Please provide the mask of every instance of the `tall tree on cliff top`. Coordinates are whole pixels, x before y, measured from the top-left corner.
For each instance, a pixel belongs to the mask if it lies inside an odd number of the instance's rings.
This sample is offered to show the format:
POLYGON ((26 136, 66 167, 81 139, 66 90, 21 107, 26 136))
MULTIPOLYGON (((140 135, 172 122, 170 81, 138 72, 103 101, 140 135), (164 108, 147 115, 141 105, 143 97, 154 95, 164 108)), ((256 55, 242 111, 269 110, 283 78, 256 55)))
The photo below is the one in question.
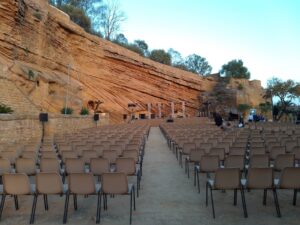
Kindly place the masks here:
POLYGON ((288 111, 288 107, 290 106, 292 102, 295 98, 299 98, 300 94, 300 83, 295 82, 291 80, 284 81, 278 78, 274 77, 273 78, 269 80, 268 79, 266 92, 268 93, 271 98, 275 97, 279 98, 278 111, 279 109, 278 116, 273 119, 277 120, 281 120, 280 119, 283 115, 285 113, 288 111))
POLYGON ((101 13, 100 27, 100 31, 104 34, 104 37, 108 40, 112 40, 114 37, 120 30, 122 22, 126 21, 126 16, 124 12, 120 9, 120 5, 118 1, 116 0, 112 0, 107 3, 105 10, 101 13))
MULTIPOLYGON (((107 6, 103 3, 103 0, 49 0, 50 3, 70 15, 71 20, 73 15, 74 18, 74 13, 72 14, 69 13, 76 11, 78 15, 79 10, 77 9, 81 9, 84 12, 85 16, 89 18, 91 25, 92 29, 95 31, 99 31, 100 23, 101 23, 102 15, 106 9, 107 6)), ((86 18, 81 19, 86 21, 86 18)), ((76 23, 80 25, 77 21, 76 23)), ((79 16, 76 17, 80 18, 79 16)))
POLYGON ((248 68, 243 65, 243 61, 241 60, 233 60, 229 62, 228 63, 223 65, 220 72, 223 74, 225 74, 226 77, 239 78, 241 78, 250 79, 250 75, 251 75, 249 71, 248 72, 248 68))
POLYGON ((200 56, 196 54, 192 54, 187 57, 185 61, 185 66, 187 67, 188 71, 199 74, 200 75, 207 75, 211 73, 212 68, 206 60, 205 58, 200 56))
POLYGON ((159 50, 152 50, 149 56, 149 58, 157 62, 168 65, 171 65, 171 58, 170 54, 166 52, 162 49, 157 49, 159 50))

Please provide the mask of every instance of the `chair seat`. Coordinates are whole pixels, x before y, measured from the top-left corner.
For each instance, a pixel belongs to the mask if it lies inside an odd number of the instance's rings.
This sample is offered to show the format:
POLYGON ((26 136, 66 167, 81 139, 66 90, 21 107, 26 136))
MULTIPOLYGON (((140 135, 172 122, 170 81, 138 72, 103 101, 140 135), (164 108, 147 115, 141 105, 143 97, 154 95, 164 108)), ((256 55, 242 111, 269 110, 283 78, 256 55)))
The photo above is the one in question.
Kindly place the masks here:
POLYGON ((34 184, 30 184, 31 194, 34 194, 36 191, 36 185, 34 184))

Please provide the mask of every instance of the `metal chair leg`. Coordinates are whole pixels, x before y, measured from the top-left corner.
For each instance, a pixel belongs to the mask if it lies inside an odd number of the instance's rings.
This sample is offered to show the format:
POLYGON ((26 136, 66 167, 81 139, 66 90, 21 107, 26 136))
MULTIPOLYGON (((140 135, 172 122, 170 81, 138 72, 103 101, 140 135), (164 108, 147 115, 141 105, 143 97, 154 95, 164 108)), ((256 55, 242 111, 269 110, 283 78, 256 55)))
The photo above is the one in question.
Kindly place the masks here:
POLYGON ((199 177, 199 173, 197 170, 196 174, 197 178, 198 192, 199 194, 200 192, 200 184, 199 177))
POLYGON ((130 225, 132 222, 132 208, 133 194, 133 190, 131 190, 130 195, 130 225))
POLYGON ((277 193, 276 189, 274 187, 273 189, 273 193, 275 205, 277 213, 277 216, 280 217, 281 217, 281 214, 278 200, 277 193))
POLYGON ((65 204, 64 211, 63 224, 66 224, 67 220, 68 209, 69 201, 69 195, 71 194, 67 193, 66 194, 65 204))
POLYGON ((247 218, 248 217, 246 203, 244 191, 243 187, 241 187, 240 191, 241 191, 242 205, 243 205, 244 217, 247 218))
POLYGON ((16 211, 17 210, 19 210, 18 198, 17 195, 12 196, 14 197, 14 202, 16 211))
POLYGON ((264 189, 263 198, 263 205, 267 206, 266 205, 267 193, 267 189, 264 189))
POLYGON ((209 184, 210 183, 206 182, 206 208, 208 205, 208 188, 209 184))
POLYGON ((210 188, 211 202, 212 206, 213 218, 215 218, 215 211, 214 206, 213 195, 212 191, 213 193, 211 186, 210 188))
POLYGON ((73 200, 74 206, 74 210, 77 210, 78 209, 77 204, 77 195, 75 194, 73 194, 73 200))
POLYGON ((44 207, 47 212, 48 209, 48 200, 47 195, 43 195, 44 203, 44 207))
POLYGON ((30 220, 30 224, 33 224, 34 223, 35 215, 36 207, 38 196, 36 193, 34 196, 33 202, 31 215, 30 220))
POLYGON ((97 196, 97 206, 96 219, 96 223, 99 224, 100 222, 101 207, 101 193, 98 193, 97 196))
POLYGON ((136 205, 135 192, 135 188, 133 185, 133 206, 134 212, 136 209, 136 205))
POLYGON ((7 195, 3 194, 1 199, 0 210, 0 221, 1 219, 3 210, 6 196, 7 195))
POLYGON ((293 205, 295 206, 296 205, 297 197, 297 189, 294 189, 293 200, 293 205))
POLYGON ((238 205, 237 204, 237 189, 234 189, 234 206, 238 205))

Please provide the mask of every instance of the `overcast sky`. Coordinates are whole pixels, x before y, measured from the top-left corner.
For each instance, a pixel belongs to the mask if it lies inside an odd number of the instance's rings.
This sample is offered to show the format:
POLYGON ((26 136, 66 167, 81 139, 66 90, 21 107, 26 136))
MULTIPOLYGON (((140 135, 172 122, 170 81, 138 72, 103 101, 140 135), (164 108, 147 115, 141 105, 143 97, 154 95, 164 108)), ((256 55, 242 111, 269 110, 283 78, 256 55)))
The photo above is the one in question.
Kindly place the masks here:
POLYGON ((242 59, 245 66, 251 71, 251 79, 259 79, 265 87, 267 80, 273 76, 300 81, 300 0, 177 0, 120 0, 121 8, 125 11, 127 18, 122 27, 122 31, 131 43, 135 39, 144 39, 151 49, 166 49, 173 48, 181 53, 183 57, 195 53, 206 58, 213 68, 213 73, 219 71, 222 65, 233 59, 242 59))

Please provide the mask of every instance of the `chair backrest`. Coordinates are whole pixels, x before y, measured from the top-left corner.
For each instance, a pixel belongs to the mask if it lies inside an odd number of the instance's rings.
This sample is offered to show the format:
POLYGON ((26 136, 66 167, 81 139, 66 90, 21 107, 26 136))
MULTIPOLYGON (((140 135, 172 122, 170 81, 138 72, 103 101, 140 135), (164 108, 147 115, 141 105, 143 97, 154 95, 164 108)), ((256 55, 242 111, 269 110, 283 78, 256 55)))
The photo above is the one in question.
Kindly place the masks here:
POLYGON ((287 189, 300 189, 300 169, 298 166, 297 168, 293 167, 286 167, 288 168, 284 168, 281 175, 280 184, 280 188, 287 189))
POLYGON ((9 160, 11 164, 15 164, 16 158, 18 157, 18 153, 15 151, 2 151, 1 154, 1 158, 7 159, 9 160))
POLYGON ((223 148, 217 147, 219 148, 213 147, 215 148, 211 148, 209 154, 211 155, 215 155, 219 157, 219 160, 223 161, 225 157, 225 149, 223 148))
POLYGON ((110 165, 108 159, 102 158, 92 158, 90 161, 90 170, 94 175, 99 176, 110 171, 110 165))
POLYGON ((37 153, 38 152, 30 151, 23 151, 21 155, 22 158, 28 158, 35 159, 36 162, 38 156, 37 153))
POLYGON ((193 162, 200 162, 202 156, 206 154, 204 149, 195 149, 197 150, 192 150, 190 154, 190 161, 193 162))
POLYGON ((295 158, 293 154, 280 154, 282 155, 278 155, 275 160, 274 169, 278 171, 280 171, 287 167, 294 167, 295 162, 295 158))
POLYGON ((265 154, 266 155, 252 155, 250 159, 250 164, 248 165, 252 168, 268 168, 270 166, 269 157, 269 156, 265 154))
POLYGON ((200 172, 215 172, 219 167, 219 158, 220 157, 216 156, 205 155, 201 157, 200 164, 200 172))
POLYGON ((132 158, 117 158, 116 161, 116 171, 119 172, 124 173, 128 175, 135 175, 136 173, 136 167, 135 160, 132 158))
POLYGON ((59 159, 53 158, 41 158, 40 163, 40 171, 43 172, 55 172, 59 173, 60 171, 60 164, 58 160, 59 159))
POLYGON ((136 164, 139 160, 139 152, 135 150, 124 150, 122 154, 123 157, 128 158, 133 158, 135 161, 136 164))
POLYGON ((48 158, 57 159, 57 155, 56 152, 52 151, 44 151, 46 152, 41 152, 41 158, 48 158))
POLYGON ((297 146, 293 148, 292 152, 295 156, 295 159, 299 161, 300 159, 300 146, 297 146))
POLYGON ((9 160, 4 158, 0 158, 0 176, 5 173, 10 173, 11 171, 11 165, 9 160))
POLYGON ((36 189, 38 193, 43 194, 59 194, 63 193, 63 185, 61 177, 58 173, 54 172, 45 173, 41 172, 36 175, 36 189))
POLYGON ((191 150, 197 149, 196 148, 196 147, 195 143, 189 143, 187 142, 183 144, 183 146, 182 150, 183 154, 190 154, 191 150))
POLYGON ((4 191, 6 194, 15 195, 21 195, 30 194, 31 192, 31 188, 28 176, 26 174, 22 173, 12 173, 8 174, 4 174, 3 177, 3 185, 4 191))
POLYGON ((215 183, 214 187, 217 189, 236 189, 240 187, 240 179, 241 175, 240 174, 240 170, 237 168, 224 168, 222 169, 217 169, 215 173, 215 183))
POLYGON ((249 168, 248 172, 247 187, 251 189, 263 189, 272 188, 273 186, 273 169, 271 168, 249 168))
POLYGON ((92 150, 87 150, 89 151, 83 151, 82 154, 82 158, 86 164, 89 164, 91 159, 94 158, 98 158, 98 156, 97 152, 92 150))
POLYGON ((106 194, 127 194, 128 192, 128 184, 127 175, 124 173, 103 173, 101 179, 102 188, 102 192, 106 194))
POLYGON ((230 147, 229 151, 229 155, 240 155, 244 156, 246 152, 245 147, 230 147))
POLYGON ((120 156, 121 156, 123 151, 125 148, 126 147, 122 145, 118 145, 114 144, 116 145, 111 145, 109 146, 109 150, 113 150, 117 151, 117 155, 120 156))
POLYGON ((96 190, 95 184, 94 177, 92 173, 71 173, 69 176, 68 184, 70 193, 78 194, 82 195, 95 194, 96 190))
POLYGON ((262 155, 266 154, 266 150, 265 147, 251 147, 250 152, 250 156, 255 155, 262 155))
POLYGON ((241 170, 244 170, 244 156, 234 155, 229 155, 225 160, 225 168, 237 168, 241 170))
POLYGON ((111 150, 104 150, 102 155, 102 159, 103 158, 109 159, 108 160, 110 164, 114 164, 116 160, 117 156, 117 151, 111 150))
POLYGON ((84 173, 85 171, 85 164, 83 160, 82 159, 78 159, 68 158, 65 161, 65 169, 66 173, 70 174, 71 173, 84 173))
POLYGON ((285 153, 285 147, 281 146, 274 146, 271 150, 270 148, 270 153, 269 155, 271 160, 275 160, 278 155, 286 154, 285 153))
POLYGON ((78 157, 77 153, 73 151, 63 151, 61 154, 62 160, 65 161, 66 161, 66 159, 70 158, 75 159, 79 158, 78 157))
POLYGON ((16 172, 19 173, 24 173, 28 175, 35 175, 36 173, 36 160, 32 158, 20 158, 16 159, 16 172))

